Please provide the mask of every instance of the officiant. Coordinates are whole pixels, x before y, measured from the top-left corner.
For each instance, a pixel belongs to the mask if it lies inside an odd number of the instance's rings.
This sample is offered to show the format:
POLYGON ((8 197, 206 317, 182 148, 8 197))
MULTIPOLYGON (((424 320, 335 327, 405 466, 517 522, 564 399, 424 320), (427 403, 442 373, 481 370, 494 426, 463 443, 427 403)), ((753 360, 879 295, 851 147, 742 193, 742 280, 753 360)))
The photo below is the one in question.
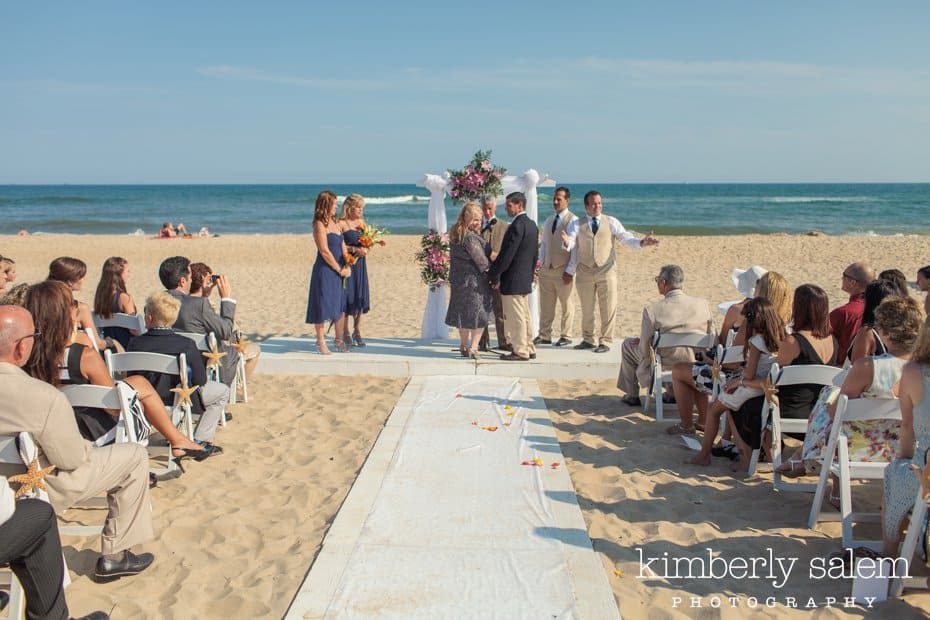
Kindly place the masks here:
MULTIPOLYGON (((492 196, 487 196, 482 199, 482 222, 481 235, 489 245, 490 249, 489 259, 493 262, 499 254, 504 236, 508 228, 508 223, 496 217, 496 199, 492 196)), ((495 322, 499 350, 512 350, 506 335, 503 314, 502 298, 499 289, 492 289, 492 306, 495 322)), ((488 351, 490 347, 489 330, 486 326, 479 342, 479 351, 488 351)))

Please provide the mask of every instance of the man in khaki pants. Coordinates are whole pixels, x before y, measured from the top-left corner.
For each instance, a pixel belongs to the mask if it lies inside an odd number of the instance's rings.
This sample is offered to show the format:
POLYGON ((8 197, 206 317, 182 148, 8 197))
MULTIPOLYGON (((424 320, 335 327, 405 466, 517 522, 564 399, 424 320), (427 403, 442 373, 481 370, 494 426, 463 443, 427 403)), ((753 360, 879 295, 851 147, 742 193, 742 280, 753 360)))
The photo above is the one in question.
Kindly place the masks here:
POLYGON ((587 216, 573 220, 562 234, 563 249, 572 252, 562 280, 567 284, 575 278, 582 309, 582 329, 583 341, 573 348, 578 349, 592 349, 596 353, 606 353, 613 338, 613 327, 616 313, 617 295, 616 273, 614 269, 616 258, 614 239, 630 247, 639 248, 658 244, 658 240, 651 233, 640 240, 627 231, 617 219, 602 213, 603 207, 601 194, 595 190, 585 193, 584 203, 587 216), (595 338, 595 302, 600 308, 600 334, 595 338))
POLYGON ((578 218, 569 211, 570 190, 566 187, 558 187, 553 194, 554 213, 542 224, 541 234, 539 286, 540 298, 540 320, 538 336, 534 339, 534 344, 552 344, 552 326, 554 321, 557 301, 561 308, 560 336, 555 345, 560 346, 571 344, 571 333, 574 317, 574 302, 571 296, 574 281, 563 282, 562 276, 570 257, 570 252, 562 247, 561 235, 566 229, 569 223, 578 218))
POLYGON ((525 195, 519 192, 513 192, 506 197, 506 210, 512 221, 503 240, 500 253, 488 270, 488 279, 492 288, 499 288, 502 298, 506 330, 513 351, 500 357, 504 361, 524 361, 536 358, 528 300, 532 288, 535 265, 538 257, 538 227, 525 213, 526 200, 525 195))

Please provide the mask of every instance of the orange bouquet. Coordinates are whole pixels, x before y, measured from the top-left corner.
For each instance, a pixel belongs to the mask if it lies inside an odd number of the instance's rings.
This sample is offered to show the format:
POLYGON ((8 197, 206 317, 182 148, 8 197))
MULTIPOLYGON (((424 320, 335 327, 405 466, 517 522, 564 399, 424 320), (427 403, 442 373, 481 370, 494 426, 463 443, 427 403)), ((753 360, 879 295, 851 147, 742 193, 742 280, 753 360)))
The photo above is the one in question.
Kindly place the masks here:
MULTIPOLYGON (((344 264, 345 266, 351 267, 357 263, 357 257, 354 255, 346 252, 343 254, 344 264)), ((343 278, 343 288, 346 288, 346 284, 347 278, 343 278)), ((351 270, 350 273, 351 276, 351 270)))
POLYGON ((358 228, 360 234, 359 241, 359 245, 367 249, 372 247, 376 244, 382 247, 386 245, 384 238, 390 233, 386 230, 377 228, 376 226, 370 225, 365 225, 358 228))

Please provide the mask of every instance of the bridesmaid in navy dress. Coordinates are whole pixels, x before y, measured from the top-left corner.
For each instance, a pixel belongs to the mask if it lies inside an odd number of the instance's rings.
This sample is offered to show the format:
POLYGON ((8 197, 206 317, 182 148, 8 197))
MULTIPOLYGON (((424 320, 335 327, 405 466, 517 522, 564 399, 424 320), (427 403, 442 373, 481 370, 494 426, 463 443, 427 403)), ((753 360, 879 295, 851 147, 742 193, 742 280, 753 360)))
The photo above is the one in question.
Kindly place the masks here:
POLYGON ((351 345, 354 339, 354 344, 363 348, 365 344, 360 333, 360 326, 362 315, 370 310, 369 282, 366 261, 368 248, 362 247, 360 241, 361 231, 366 225, 363 214, 365 204, 363 196, 356 194, 351 194, 345 198, 342 206, 341 219, 344 229, 344 239, 349 253, 355 255, 357 261, 352 267, 352 273, 347 282, 346 319, 344 337, 345 342, 351 345), (350 339, 348 328, 348 316, 354 317, 354 333, 350 339))
POLYGON ((345 353, 347 349, 342 339, 345 328, 346 288, 344 280, 350 276, 351 269, 343 263, 346 249, 343 239, 343 225, 336 217, 337 198, 332 191, 323 191, 317 196, 313 224, 313 237, 318 251, 311 275, 306 322, 314 325, 319 353, 326 355, 331 354, 324 337, 324 323, 331 320, 335 325, 336 337, 334 343, 337 349, 345 353))

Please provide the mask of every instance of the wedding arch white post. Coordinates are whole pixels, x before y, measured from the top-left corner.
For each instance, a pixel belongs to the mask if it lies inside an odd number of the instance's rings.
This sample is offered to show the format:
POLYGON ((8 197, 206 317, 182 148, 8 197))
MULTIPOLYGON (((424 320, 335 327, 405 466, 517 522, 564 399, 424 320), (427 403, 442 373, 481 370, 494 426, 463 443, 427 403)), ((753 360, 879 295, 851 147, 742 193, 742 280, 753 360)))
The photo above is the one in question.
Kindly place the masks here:
MULTIPOLYGON (((527 199, 526 212, 528 217, 538 225, 538 187, 555 187, 556 182, 547 175, 542 176, 534 169, 530 169, 518 176, 509 175, 501 178, 504 197, 511 192, 518 191, 524 193, 527 199)), ((447 232, 447 223, 444 198, 451 188, 448 171, 442 175, 426 174, 416 185, 430 190, 428 217, 428 229, 443 232, 447 232)), ((425 339, 448 338, 449 330, 444 321, 447 303, 446 286, 440 286, 429 291, 421 329, 421 337, 425 339)), ((530 313, 533 324, 533 334, 538 333, 539 317, 538 287, 534 285, 529 301, 530 313)))

